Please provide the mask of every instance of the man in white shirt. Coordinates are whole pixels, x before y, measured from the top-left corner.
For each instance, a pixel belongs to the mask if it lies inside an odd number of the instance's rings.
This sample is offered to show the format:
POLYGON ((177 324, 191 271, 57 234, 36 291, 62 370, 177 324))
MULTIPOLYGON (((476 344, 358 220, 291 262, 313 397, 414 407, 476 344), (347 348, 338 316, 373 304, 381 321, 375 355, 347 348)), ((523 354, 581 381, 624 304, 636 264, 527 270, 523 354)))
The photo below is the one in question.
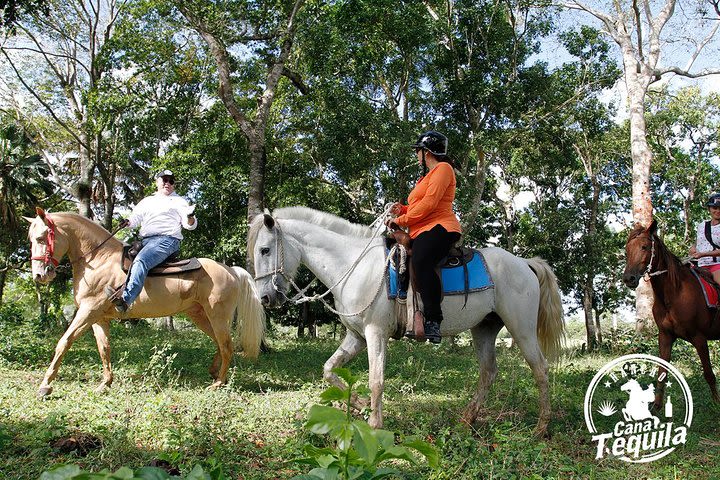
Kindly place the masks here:
POLYGON ((143 247, 133 262, 125 289, 121 296, 112 295, 112 289, 108 287, 107 292, 119 312, 125 312, 140 294, 149 270, 160 264, 177 251, 182 239, 181 229, 194 230, 198 224, 194 214, 194 206, 190 206, 186 200, 175 192, 175 178, 171 170, 163 170, 156 175, 157 192, 141 200, 133 210, 129 218, 121 221, 120 226, 134 228, 139 226, 143 247))

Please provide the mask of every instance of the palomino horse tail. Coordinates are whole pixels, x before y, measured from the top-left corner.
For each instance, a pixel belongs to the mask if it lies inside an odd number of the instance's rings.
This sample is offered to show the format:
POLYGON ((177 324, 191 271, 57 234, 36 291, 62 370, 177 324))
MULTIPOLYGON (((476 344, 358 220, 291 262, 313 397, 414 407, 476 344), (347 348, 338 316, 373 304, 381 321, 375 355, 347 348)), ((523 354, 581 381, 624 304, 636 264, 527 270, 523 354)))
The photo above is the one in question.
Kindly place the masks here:
POLYGON ((556 276, 546 261, 538 257, 534 257, 530 259, 524 259, 539 279, 540 291, 537 333, 541 349, 548 360, 556 360, 560 355, 565 337, 565 327, 561 299, 556 276))
POLYGON ((264 335, 266 318, 264 309, 258 296, 254 280, 250 274, 241 267, 233 266, 232 269, 239 280, 240 286, 240 293, 237 304, 235 313, 237 317, 235 324, 235 344, 236 349, 242 349, 244 356, 253 359, 257 358, 260 352, 260 348, 264 335))

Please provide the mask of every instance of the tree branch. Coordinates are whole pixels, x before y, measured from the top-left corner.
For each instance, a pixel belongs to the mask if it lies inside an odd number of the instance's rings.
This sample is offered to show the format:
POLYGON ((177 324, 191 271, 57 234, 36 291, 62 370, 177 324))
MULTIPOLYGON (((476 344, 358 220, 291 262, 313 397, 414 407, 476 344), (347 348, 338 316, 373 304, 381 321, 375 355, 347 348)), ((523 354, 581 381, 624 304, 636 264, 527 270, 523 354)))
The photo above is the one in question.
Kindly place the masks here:
POLYGON ((43 106, 57 123, 65 130, 82 146, 87 149, 88 145, 84 142, 81 139, 65 122, 58 117, 50 105, 41 98, 34 89, 29 86, 19 72, 4 48, 0 47, 0 50, 8 61, 11 67, 19 80, 30 94, 43 106))

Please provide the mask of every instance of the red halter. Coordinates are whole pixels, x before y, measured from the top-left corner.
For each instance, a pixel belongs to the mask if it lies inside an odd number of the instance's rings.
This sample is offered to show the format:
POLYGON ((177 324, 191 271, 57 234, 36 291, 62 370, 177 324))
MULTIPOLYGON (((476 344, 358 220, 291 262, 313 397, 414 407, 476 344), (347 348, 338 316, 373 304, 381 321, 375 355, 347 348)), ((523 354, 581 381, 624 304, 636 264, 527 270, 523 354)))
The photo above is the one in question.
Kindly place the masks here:
POLYGON ((56 228, 55 224, 48 215, 45 215, 45 222, 48 228, 46 247, 44 255, 40 256, 32 256, 30 260, 38 260, 42 261, 47 265, 51 264, 55 267, 59 266, 59 262, 53 256, 54 252, 55 240, 55 234, 56 228))

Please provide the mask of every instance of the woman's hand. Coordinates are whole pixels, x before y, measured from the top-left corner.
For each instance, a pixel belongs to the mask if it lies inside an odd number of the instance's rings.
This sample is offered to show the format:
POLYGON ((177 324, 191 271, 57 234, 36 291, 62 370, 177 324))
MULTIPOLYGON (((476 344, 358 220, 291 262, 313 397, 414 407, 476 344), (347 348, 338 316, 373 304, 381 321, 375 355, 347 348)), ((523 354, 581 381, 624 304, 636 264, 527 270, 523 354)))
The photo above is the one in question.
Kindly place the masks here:
POLYGON ((402 212, 402 204, 398 202, 396 202, 389 208, 389 213, 396 216, 400 215, 402 212))

